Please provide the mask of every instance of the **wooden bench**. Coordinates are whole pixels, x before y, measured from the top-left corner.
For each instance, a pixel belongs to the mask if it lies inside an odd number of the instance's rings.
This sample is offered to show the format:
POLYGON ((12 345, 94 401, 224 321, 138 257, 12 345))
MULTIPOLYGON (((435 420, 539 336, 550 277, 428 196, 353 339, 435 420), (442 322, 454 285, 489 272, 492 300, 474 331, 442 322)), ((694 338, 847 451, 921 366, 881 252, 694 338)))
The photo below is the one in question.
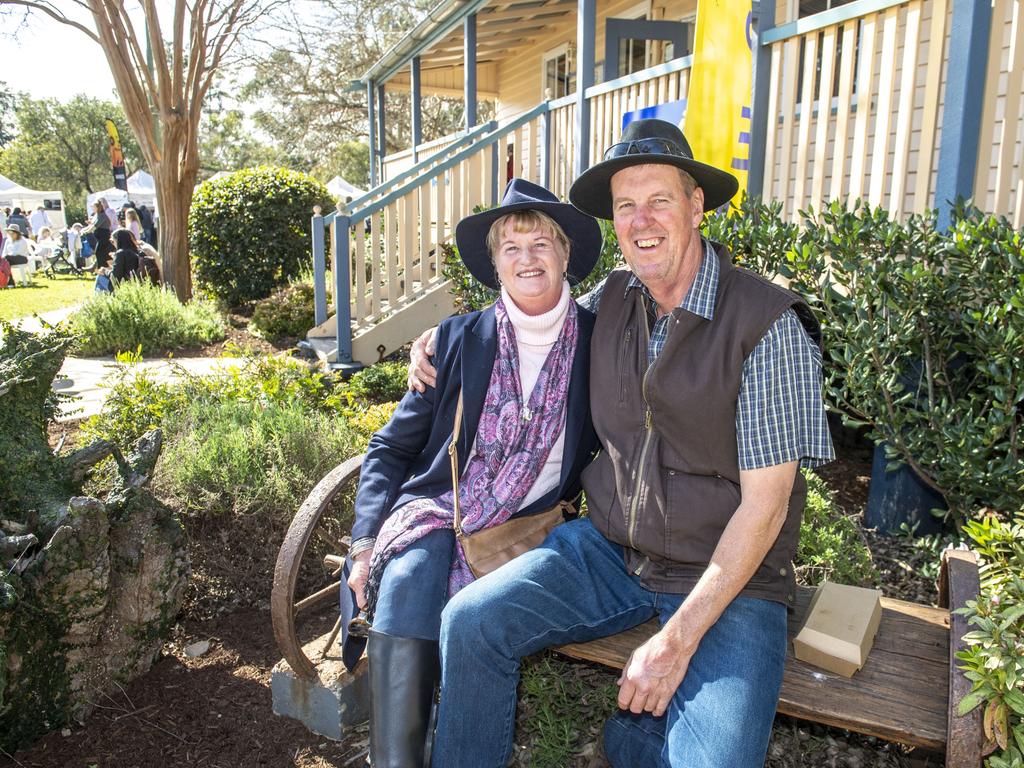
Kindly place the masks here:
MULTIPOLYGON (((799 588, 796 607, 789 621, 790 642, 778 708, 780 713, 946 754, 946 768, 980 768, 983 739, 980 708, 963 717, 956 717, 956 705, 971 687, 956 666, 953 654, 962 647, 959 640, 967 630, 965 618, 942 608, 883 598, 883 618, 866 666, 849 679, 794 659, 791 642, 802 623, 813 589, 799 588)), ((363 456, 358 456, 335 468, 313 489, 291 523, 277 560, 271 603, 274 630, 278 645, 295 674, 309 678, 316 676, 316 666, 305 654, 295 626, 298 615, 324 600, 336 601, 341 558, 336 553, 321 559, 327 567, 327 584, 301 600, 295 595, 303 560, 313 540, 334 541, 339 553, 345 549, 324 514, 356 483, 363 456)), ((652 621, 623 633, 587 643, 562 646, 559 652, 621 670, 632 651, 658 629, 652 621)), ((961 607, 979 593, 978 565, 971 552, 950 550, 943 554, 940 582, 940 601, 943 606, 961 607)), ((326 643, 331 646, 341 621, 326 643)))

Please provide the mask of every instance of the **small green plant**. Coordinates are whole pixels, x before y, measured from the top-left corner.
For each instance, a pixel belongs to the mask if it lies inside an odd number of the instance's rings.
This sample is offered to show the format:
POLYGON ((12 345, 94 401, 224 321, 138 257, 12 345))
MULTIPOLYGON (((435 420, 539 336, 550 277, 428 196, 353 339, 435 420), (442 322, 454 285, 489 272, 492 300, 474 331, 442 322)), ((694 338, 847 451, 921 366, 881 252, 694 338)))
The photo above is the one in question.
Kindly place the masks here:
POLYGON ((329 211, 334 204, 325 186, 311 176, 282 168, 260 167, 241 170, 220 179, 203 182, 196 190, 189 215, 189 244, 197 283, 219 300, 231 306, 239 306, 269 296, 274 289, 285 284, 310 264, 310 223, 315 205, 329 211))
POLYGON ((809 471, 803 471, 808 484, 808 494, 800 531, 800 540, 795 561, 796 572, 801 584, 816 585, 826 580, 846 584, 872 587, 878 584, 879 576, 862 536, 858 521, 838 509, 824 481, 809 471))
POLYGON ((983 724, 987 742, 985 751, 994 753, 985 761, 986 768, 1024 768, 1024 576, 1024 508, 1012 523, 992 516, 987 516, 968 522, 963 531, 973 542, 983 562, 980 571, 982 591, 980 596, 959 610, 975 628, 962 637, 968 648, 956 654, 965 675, 972 683, 972 690, 957 706, 960 715, 984 706, 983 724))
POLYGON ((314 290, 312 284, 298 283, 275 291, 270 297, 257 301, 252 317, 251 326, 263 336, 272 340, 303 338, 315 323, 314 300, 314 290))
POLYGON ((518 715, 522 722, 518 730, 530 734, 530 743, 526 744, 530 757, 529 764, 535 768, 563 768, 571 764, 585 743, 600 738, 600 730, 606 717, 614 710, 617 693, 614 675, 563 659, 548 652, 524 659, 521 676, 518 715))
POLYGON ((130 280, 121 282, 113 294, 95 293, 71 318, 72 329, 80 338, 79 353, 88 356, 114 354, 131 350, 150 356, 185 348, 198 346, 225 338, 225 328, 219 312, 212 304, 197 299, 182 305, 173 292, 143 281, 130 280))

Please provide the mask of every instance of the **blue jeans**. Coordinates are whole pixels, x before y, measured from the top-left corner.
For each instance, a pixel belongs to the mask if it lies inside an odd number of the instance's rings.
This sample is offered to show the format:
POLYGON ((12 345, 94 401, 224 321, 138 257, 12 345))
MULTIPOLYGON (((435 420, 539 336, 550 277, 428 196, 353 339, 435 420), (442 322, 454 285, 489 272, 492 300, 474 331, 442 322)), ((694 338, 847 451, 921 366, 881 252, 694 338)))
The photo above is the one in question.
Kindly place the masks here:
MULTIPOLYGON (((621 548, 606 540, 586 518, 559 526, 542 545, 465 588, 443 610, 441 634, 442 692, 433 762, 434 768, 505 768, 512 746, 520 658, 553 645, 582 642, 622 631, 657 616, 663 625, 682 603, 686 596, 648 591, 625 569, 621 548)), ((763 765, 785 662, 787 613, 784 605, 750 598, 736 598, 703 638, 665 715, 661 718, 618 713, 606 727, 606 752, 615 768, 665 766, 692 768, 759 768, 763 765)))
POLYGON ((439 635, 442 610, 447 599, 448 579, 455 533, 450 529, 439 529, 430 532, 390 560, 383 571, 373 623, 374 630, 393 636, 437 641, 439 635))

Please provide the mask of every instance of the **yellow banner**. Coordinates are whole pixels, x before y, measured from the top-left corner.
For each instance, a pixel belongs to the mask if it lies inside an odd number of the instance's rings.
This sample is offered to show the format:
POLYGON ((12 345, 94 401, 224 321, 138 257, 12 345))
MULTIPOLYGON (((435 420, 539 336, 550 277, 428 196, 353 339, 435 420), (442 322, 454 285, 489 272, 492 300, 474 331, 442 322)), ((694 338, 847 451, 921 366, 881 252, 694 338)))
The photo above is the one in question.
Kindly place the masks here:
POLYGON ((698 0, 693 64, 684 121, 685 134, 697 160, 731 171, 739 179, 739 191, 733 201, 738 203, 739 197, 747 187, 750 143, 752 90, 751 0, 698 0))

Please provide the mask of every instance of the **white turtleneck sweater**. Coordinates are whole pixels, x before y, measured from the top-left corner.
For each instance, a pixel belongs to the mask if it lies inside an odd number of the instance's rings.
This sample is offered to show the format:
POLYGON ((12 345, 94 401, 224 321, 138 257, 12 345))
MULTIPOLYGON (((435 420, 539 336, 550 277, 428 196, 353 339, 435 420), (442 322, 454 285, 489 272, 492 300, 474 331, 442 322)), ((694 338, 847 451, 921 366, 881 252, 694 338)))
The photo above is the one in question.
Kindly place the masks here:
MULTIPOLYGON (((520 310, 506 290, 502 287, 502 297, 510 320, 515 330, 520 367, 520 382, 524 403, 528 402, 540 372, 552 347, 561 332, 571 299, 568 282, 563 282, 561 297, 554 308, 540 315, 529 315, 520 310)), ((524 508, 559 484, 564 448, 564 424, 534 484, 524 498, 519 509, 524 508)))

